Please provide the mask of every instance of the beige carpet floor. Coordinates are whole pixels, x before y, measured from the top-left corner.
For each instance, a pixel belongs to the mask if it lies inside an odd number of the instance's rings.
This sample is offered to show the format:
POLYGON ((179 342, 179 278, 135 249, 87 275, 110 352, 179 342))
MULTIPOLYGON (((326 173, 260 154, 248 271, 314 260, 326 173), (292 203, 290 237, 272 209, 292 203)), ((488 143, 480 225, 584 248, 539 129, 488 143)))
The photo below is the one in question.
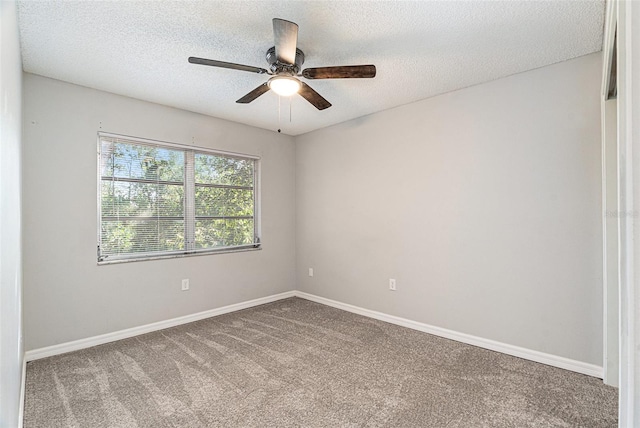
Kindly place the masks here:
POLYGON ((281 301, 137 337, 28 363, 27 372, 24 428, 76 427, 81 428, 121 427, 425 427, 615 427, 617 423, 617 389, 605 386, 601 380, 429 335, 296 298, 281 301))

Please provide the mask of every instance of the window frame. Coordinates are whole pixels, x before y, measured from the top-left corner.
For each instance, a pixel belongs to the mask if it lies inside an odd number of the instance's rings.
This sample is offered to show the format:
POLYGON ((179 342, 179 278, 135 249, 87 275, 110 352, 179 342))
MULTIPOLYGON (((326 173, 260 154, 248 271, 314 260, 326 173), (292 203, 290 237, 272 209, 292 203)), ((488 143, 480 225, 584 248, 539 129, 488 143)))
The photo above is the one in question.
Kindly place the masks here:
MULTIPOLYGON (((97 264, 102 265, 173 258, 252 251, 262 250, 261 233, 261 211, 260 207, 261 181, 261 157, 254 155, 220 150, 197 146, 142 138, 100 131, 97 136, 97 264), (254 208, 253 212, 254 234, 254 243, 237 246, 199 249, 193 248, 189 249, 186 242, 184 250, 178 250, 158 252, 131 253, 108 256, 101 256, 102 224, 102 143, 103 139, 110 139, 116 142, 145 145, 184 151, 185 159, 184 184, 184 195, 185 242, 187 237, 187 223, 195 227, 196 220, 195 209, 195 177, 188 178, 186 160, 190 156, 193 160, 196 154, 217 155, 222 157, 253 161, 253 196, 254 208), (188 207, 188 197, 186 193, 190 193, 190 200, 194 207, 188 207), (193 213, 193 218, 190 223, 186 218, 193 213)), ((195 172, 195 164, 191 166, 195 172)))

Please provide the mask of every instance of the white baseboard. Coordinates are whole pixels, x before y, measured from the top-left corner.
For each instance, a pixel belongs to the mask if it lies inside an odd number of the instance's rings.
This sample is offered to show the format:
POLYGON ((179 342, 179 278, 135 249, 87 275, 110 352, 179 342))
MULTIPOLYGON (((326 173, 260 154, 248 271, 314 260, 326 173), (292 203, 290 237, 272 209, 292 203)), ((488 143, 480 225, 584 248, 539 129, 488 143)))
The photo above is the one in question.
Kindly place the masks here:
POLYGON ((65 353, 111 342, 184 324, 260 305, 295 296, 295 291, 290 291, 282 293, 239 303, 180 317, 114 332, 37 349, 32 350, 25 352, 25 361, 31 361, 65 353))
POLYGON ((343 310, 382 321, 442 337, 475 346, 522 358, 528 360, 603 379, 603 367, 558 356, 524 348, 458 332, 403 318, 382 313, 299 291, 294 293, 298 297, 343 310))
POLYGON ((336 301, 322 297, 299 291, 291 291, 265 297, 185 316, 92 337, 32 350, 25 352, 25 362, 65 353, 119 340, 176 326, 276 301, 294 296, 364 316, 468 344, 556 367, 599 378, 603 378, 603 367, 566 358, 474 336, 387 314, 336 301))

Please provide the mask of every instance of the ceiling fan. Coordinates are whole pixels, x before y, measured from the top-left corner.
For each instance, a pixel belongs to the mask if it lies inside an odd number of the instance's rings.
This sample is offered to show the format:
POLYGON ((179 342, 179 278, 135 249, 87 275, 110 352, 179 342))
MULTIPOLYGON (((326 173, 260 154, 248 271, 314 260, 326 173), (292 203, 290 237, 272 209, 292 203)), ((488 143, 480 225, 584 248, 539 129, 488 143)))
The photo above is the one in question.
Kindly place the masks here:
POLYGON ((298 93, 319 110, 324 110, 332 105, 308 85, 297 78, 301 76, 308 79, 374 78, 376 74, 376 67, 372 65, 341 66, 310 68, 305 69, 299 74, 305 58, 304 52, 297 48, 298 25, 292 22, 274 17, 273 24, 275 46, 266 51, 266 59, 269 65, 269 70, 262 68, 208 59, 193 57, 187 58, 190 63, 245 71, 272 76, 269 80, 236 101, 238 103, 250 103, 271 89, 279 95, 288 96, 298 93))

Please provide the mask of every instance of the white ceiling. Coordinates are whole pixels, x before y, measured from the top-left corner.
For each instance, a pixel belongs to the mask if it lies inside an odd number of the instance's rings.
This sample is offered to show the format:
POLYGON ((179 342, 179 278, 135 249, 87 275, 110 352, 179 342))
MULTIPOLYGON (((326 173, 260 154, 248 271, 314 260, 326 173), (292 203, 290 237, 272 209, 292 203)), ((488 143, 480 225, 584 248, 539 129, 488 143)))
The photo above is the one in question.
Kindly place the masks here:
POLYGON ((89 87, 205 114, 271 130, 281 128, 283 133, 296 135, 428 97, 569 59, 601 50, 605 1, 389 1, 152 1, 75 1, 19 2, 19 21, 24 71, 89 87), (267 68, 265 53, 273 44, 272 21, 276 16, 299 24, 298 47, 307 55, 303 68, 340 65, 376 64, 377 76, 373 79, 307 80, 310 85, 334 105, 320 112, 299 96, 291 99, 292 118, 289 122, 289 99, 282 99, 281 125, 278 118, 278 97, 270 91, 250 104, 235 104, 236 100, 267 80, 267 75, 189 64, 186 58, 194 56, 267 68))

